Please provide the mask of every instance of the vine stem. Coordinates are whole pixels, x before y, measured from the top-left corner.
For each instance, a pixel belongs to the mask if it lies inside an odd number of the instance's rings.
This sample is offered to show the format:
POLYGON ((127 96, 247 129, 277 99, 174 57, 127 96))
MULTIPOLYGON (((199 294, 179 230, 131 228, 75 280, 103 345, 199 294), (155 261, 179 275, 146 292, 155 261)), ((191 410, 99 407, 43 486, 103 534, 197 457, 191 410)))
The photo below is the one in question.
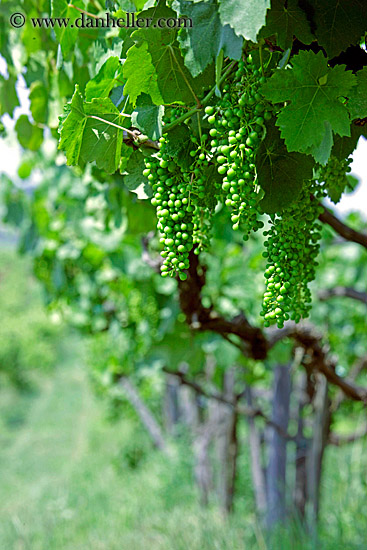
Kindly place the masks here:
MULTIPOLYGON (((201 103, 200 107, 196 106, 191 109, 182 115, 173 122, 164 126, 163 133, 169 132, 175 127, 187 119, 192 117, 196 113, 202 109, 202 107, 206 105, 214 94, 216 89, 216 84, 208 93, 205 97, 201 103)), ((223 74, 219 81, 219 85, 223 83, 223 82, 231 72, 237 61, 233 61, 226 70, 223 74)))
POLYGON ((197 116, 198 126, 199 131, 200 143, 202 140, 202 132, 200 119, 199 112, 197 112, 197 116))
POLYGON ((82 9, 70 3, 69 5, 68 3, 68 7, 75 9, 80 12, 80 13, 85 14, 92 18, 96 19, 100 19, 100 17, 96 15, 82 9))
POLYGON ((263 39, 261 39, 259 45, 259 58, 261 67, 262 75, 263 76, 265 76, 264 68, 263 63, 263 43, 264 43, 263 39))
POLYGON ((126 128, 111 122, 107 120, 102 118, 95 115, 87 115, 88 118, 91 118, 102 122, 108 125, 112 126, 116 128, 124 131, 131 135, 135 139, 136 136, 135 135, 132 131, 126 128))

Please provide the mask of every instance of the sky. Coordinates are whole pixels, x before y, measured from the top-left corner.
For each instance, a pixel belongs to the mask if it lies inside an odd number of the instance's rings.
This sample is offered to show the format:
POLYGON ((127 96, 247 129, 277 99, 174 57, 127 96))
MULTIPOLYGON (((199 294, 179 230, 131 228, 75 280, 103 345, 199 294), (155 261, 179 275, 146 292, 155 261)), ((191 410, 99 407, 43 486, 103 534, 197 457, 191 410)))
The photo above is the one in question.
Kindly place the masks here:
MULTIPOLYGON (((338 214, 345 214, 352 211, 359 211, 366 215, 367 211, 367 139, 360 138, 358 145, 352 156, 353 160, 351 166, 351 174, 358 178, 360 182, 354 191, 344 195, 340 202, 336 205, 328 201, 324 202, 326 206, 333 208, 338 214)), ((18 143, 12 130, 15 123, 7 114, 3 118, 4 124, 8 131, 9 135, 6 139, 0 139, 0 157, 2 160, 1 171, 8 175, 16 184, 21 182, 17 175, 17 170, 21 161, 22 153, 22 149, 18 143)), ((20 77, 17 86, 17 90, 20 106, 15 109, 14 114, 14 120, 22 114, 30 114, 29 107, 28 91, 22 77, 20 77)), ((50 139, 44 141, 43 148, 45 153, 49 152, 56 147, 54 139, 50 139)), ((42 179, 42 175, 39 170, 35 170, 32 174, 30 184, 35 185, 42 179)), ((4 65, 0 56, 0 73, 4 73, 4 65)))

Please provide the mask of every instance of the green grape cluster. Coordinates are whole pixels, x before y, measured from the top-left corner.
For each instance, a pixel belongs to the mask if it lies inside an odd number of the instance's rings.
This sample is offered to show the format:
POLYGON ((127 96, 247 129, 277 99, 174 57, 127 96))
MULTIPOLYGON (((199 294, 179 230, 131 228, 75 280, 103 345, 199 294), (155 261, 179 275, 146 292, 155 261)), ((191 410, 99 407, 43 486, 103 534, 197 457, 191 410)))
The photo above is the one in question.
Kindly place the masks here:
POLYGON ((209 136, 203 134, 201 138, 191 137, 194 147, 190 152, 191 162, 186 168, 178 164, 172 159, 167 151, 169 136, 160 138, 160 152, 144 163, 146 167, 143 173, 148 179, 152 185, 154 195, 151 201, 156 208, 157 218, 157 228, 161 234, 160 241, 163 248, 161 255, 164 259, 161 269, 162 276, 173 276, 178 273, 180 280, 186 280, 187 274, 183 271, 189 268, 189 254, 192 249, 197 254, 208 246, 211 217, 217 201, 215 198, 216 184, 206 178, 206 174, 210 161, 208 157, 206 145, 209 136))
POLYGON ((206 134, 202 134, 200 140, 194 136, 190 138, 195 148, 190 152, 193 162, 190 168, 193 183, 192 194, 196 195, 195 201, 196 207, 193 216, 193 220, 194 226, 193 231, 194 253, 198 254, 203 250, 209 249, 213 214, 219 198, 222 194, 221 183, 212 175, 215 168, 212 163, 212 156, 209 150, 208 140, 209 136, 206 134))
POLYGON ((319 170, 318 180, 323 183, 329 197, 335 204, 339 202, 344 191, 349 185, 349 184, 346 174, 352 171, 350 165, 352 161, 351 157, 340 160, 335 156, 331 156, 328 162, 325 166, 321 166, 319 170))
POLYGON ((311 295, 308 285, 315 277, 316 259, 319 249, 319 244, 321 225, 318 221, 318 217, 322 210, 319 203, 319 199, 326 195, 324 190, 312 180, 305 183, 302 191, 296 202, 287 208, 281 213, 270 216, 271 228, 263 233, 267 238, 265 245, 268 250, 262 254, 267 258, 267 266, 264 274, 266 279, 266 289, 263 299, 263 306, 261 314, 265 320, 264 325, 269 326, 276 323, 278 328, 282 328, 286 320, 291 319, 297 322, 307 317, 311 308, 311 295))
POLYGON ((258 194, 256 186, 256 178, 255 155, 264 133, 264 122, 272 117, 271 110, 258 90, 265 80, 260 68, 257 68, 250 54, 245 61, 240 61, 236 72, 230 84, 223 92, 223 96, 214 108, 211 104, 205 108, 205 112, 208 116, 208 122, 213 125, 209 133, 212 138, 211 145, 211 151, 219 165, 218 171, 222 178, 222 188, 225 194, 225 205, 231 207, 231 219, 234 230, 242 229, 244 240, 248 240, 249 233, 263 227, 263 223, 258 219, 258 194))

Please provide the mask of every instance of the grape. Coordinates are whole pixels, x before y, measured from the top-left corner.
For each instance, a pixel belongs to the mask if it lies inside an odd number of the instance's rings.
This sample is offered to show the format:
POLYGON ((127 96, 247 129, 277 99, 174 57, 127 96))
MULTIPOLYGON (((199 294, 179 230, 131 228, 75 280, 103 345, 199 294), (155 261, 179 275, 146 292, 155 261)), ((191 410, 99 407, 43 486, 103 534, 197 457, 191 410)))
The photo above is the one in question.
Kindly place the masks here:
POLYGON ((264 274, 266 279, 266 289, 263 299, 263 308, 261 314, 265 320, 264 325, 269 326, 276 323, 278 328, 282 328, 286 320, 291 319, 297 322, 308 316, 311 305, 311 295, 308 285, 315 277, 316 257, 318 253, 321 224, 316 220, 322 211, 318 199, 325 196, 325 191, 312 180, 305 183, 301 193, 296 202, 288 207, 281 213, 270 216, 270 230, 263 232, 267 239, 265 245, 267 249, 263 255, 267 258, 267 266, 264 274))
POLYGON ((320 166, 319 171, 318 180, 324 183, 324 186, 330 199, 336 204, 340 201, 342 195, 346 188, 350 187, 346 174, 351 171, 350 164, 352 162, 352 158, 340 160, 333 156, 331 156, 326 166, 320 166))
MULTIPOLYGON (((157 228, 161 235, 160 239, 163 249, 161 254, 164 259, 161 269, 161 273, 163 277, 178 275, 181 280, 186 280, 187 274, 183 271, 189 268, 189 254, 192 249, 197 254, 209 246, 210 238, 211 219, 217 202, 217 195, 221 190, 220 185, 212 178, 208 178, 208 169, 211 157, 208 151, 209 135, 203 134, 199 139, 192 135, 191 140, 194 147, 190 152, 191 162, 189 166, 184 168, 171 159, 167 152, 167 145, 170 139, 169 134, 160 138, 160 151, 154 156, 145 162, 144 174, 152 185, 154 195, 151 201, 156 208, 157 218, 157 228)), ((174 116, 180 116, 180 110, 174 110, 174 116)), ((165 120, 172 121, 172 117, 166 117, 165 120)))
POLYGON ((217 139, 212 144, 212 152, 215 156, 218 164, 218 172, 222 177, 222 188, 225 193, 225 205, 231 208, 231 218, 233 230, 241 229, 246 241, 251 230, 255 231, 264 226, 258 218, 259 212, 257 204, 258 200, 258 193, 256 186, 255 154, 264 133, 264 119, 272 115, 269 108, 258 91, 261 83, 258 76, 258 69, 249 55, 245 61, 240 61, 236 72, 232 81, 228 83, 222 99, 218 103, 214 110, 213 106, 207 106, 205 112, 208 116, 208 122, 214 125, 209 134, 217 139))

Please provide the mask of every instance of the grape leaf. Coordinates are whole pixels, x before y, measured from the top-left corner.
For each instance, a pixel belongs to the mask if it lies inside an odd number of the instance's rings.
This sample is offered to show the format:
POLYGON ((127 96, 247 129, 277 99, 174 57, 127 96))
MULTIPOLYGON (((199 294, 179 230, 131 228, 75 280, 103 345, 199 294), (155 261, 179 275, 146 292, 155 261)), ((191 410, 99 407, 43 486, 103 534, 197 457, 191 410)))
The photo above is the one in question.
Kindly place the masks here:
POLYGON ((12 117, 15 107, 19 106, 19 102, 16 90, 16 77, 10 74, 8 80, 2 75, 0 73, 0 116, 7 113, 12 117))
POLYGON ((43 139, 43 130, 37 126, 29 122, 27 115, 20 115, 16 123, 15 128, 17 135, 18 140, 21 146, 32 151, 37 151, 41 146, 43 139))
POLYGON ((125 98, 124 91, 124 86, 118 86, 113 88, 109 96, 114 105, 118 108, 119 108, 125 98))
POLYGON ((33 118, 35 122, 43 123, 47 123, 48 113, 48 91, 42 82, 38 81, 32 83, 29 96, 30 102, 30 108, 33 118))
POLYGON ((305 44, 309 44, 314 40, 306 14, 299 6, 297 0, 272 0, 271 5, 271 9, 267 11, 266 20, 266 25, 260 31, 258 38, 265 38, 273 35, 277 35, 277 45, 285 50, 292 46, 293 36, 297 36, 298 39, 305 44))
POLYGON ((120 116, 118 111, 111 101, 107 98, 93 99, 91 103, 85 103, 85 110, 88 116, 98 116, 105 120, 101 121, 89 117, 86 123, 83 135, 83 139, 80 150, 80 160, 79 164, 82 166, 89 162, 95 161, 98 167, 105 170, 108 174, 116 171, 119 165, 121 154, 121 148, 123 141, 123 130, 109 124, 110 123, 121 126, 127 120, 120 116))
POLYGON ((122 50, 121 37, 114 37, 110 45, 106 43, 98 41, 93 42, 90 51, 91 55, 90 66, 90 73, 93 78, 99 73, 102 67, 110 57, 116 57, 119 59, 123 59, 122 50))
POLYGON ((179 33, 178 40, 182 52, 184 56, 185 65, 194 77, 202 73, 209 64, 215 61, 222 49, 225 57, 237 60, 241 58, 243 39, 237 36, 229 25, 222 26, 220 20, 217 6, 214 0, 210 0, 205 2, 193 3, 186 0, 176 0, 173 5, 174 9, 181 15, 185 15, 193 21, 193 28, 183 27, 179 33))
POLYGON ((287 207, 296 200, 302 188, 303 181, 312 177, 314 162, 310 156, 298 153, 288 151, 277 127, 272 120, 267 126, 267 133, 258 150, 256 158, 256 162, 258 182, 265 193, 260 205, 265 213, 274 213, 282 210, 287 207))
POLYGON ((82 140, 87 118, 84 112, 83 99, 80 93, 77 85, 71 101, 64 108, 64 113, 63 117, 60 117, 60 135, 59 148, 65 152, 68 165, 78 165, 82 140))
POLYGON ((350 0, 346 1, 324 0, 309 0, 313 13, 312 17, 316 27, 315 32, 318 42, 326 51, 329 57, 334 57, 351 45, 357 43, 364 34, 366 30, 367 8, 367 3, 363 0, 350 0))
POLYGON ((246 0, 245 4, 243 0, 221 0, 219 7, 219 12, 221 21, 223 25, 229 24, 234 30, 236 34, 254 42, 256 42, 257 33, 265 24, 266 12, 269 7, 270 9, 270 0, 246 0))
POLYGON ((13 64, 11 53, 11 49, 9 41, 9 37, 7 32, 8 28, 8 15, 7 11, 0 6, 0 53, 6 61, 9 66, 13 64))
POLYGON ((333 136, 331 126, 328 121, 324 121, 324 125, 325 129, 324 136, 319 146, 311 147, 305 152, 313 156, 316 162, 320 163, 320 164, 324 165, 328 162, 331 152, 333 144, 333 136))
POLYGON ((326 185, 327 192, 328 196, 333 203, 336 204, 340 201, 343 194, 349 186, 349 181, 348 176, 345 174, 339 176, 338 181, 333 183, 333 185, 326 185))
POLYGON ((367 137, 367 131, 366 126, 358 126, 352 123, 351 128, 351 137, 344 137, 336 136, 334 142, 332 150, 331 155, 341 160, 345 159, 351 155, 356 148, 359 140, 361 136, 367 137))
POLYGON ((47 74, 47 60, 45 52, 39 52, 36 54, 30 54, 28 58, 27 67, 27 71, 23 76, 26 83, 29 88, 33 82, 37 81, 41 82, 47 86, 47 78, 45 78, 47 74))
POLYGON ((131 119, 132 126, 136 127, 143 133, 147 135, 150 139, 157 140, 162 134, 162 119, 164 111, 164 107, 154 105, 149 95, 142 94, 138 97, 136 107, 132 114, 131 119))
MULTIPOLYGON (((26 51, 28 55, 37 52, 37 56, 47 45, 42 41, 48 39, 45 32, 41 33, 39 28, 36 28, 31 25, 27 24, 23 26, 22 37, 22 42, 26 51)), ((38 10, 37 11, 36 7, 27 10, 27 16, 28 20, 32 18, 38 18, 40 14, 38 10)))
POLYGON ((115 126, 121 126, 126 119, 121 115, 109 98, 97 98, 84 103, 82 97, 76 87, 71 103, 67 105, 66 112, 60 123, 60 136, 59 149, 65 151, 68 165, 78 165, 83 168, 87 162, 95 161, 98 167, 109 173, 115 172, 119 165, 123 140, 123 129, 115 126))
POLYGON ((356 73, 357 85, 353 88, 349 94, 349 99, 347 105, 350 115, 351 120, 367 117, 367 67, 365 67, 356 73))
POLYGON ((187 169, 193 161, 189 151, 193 150, 194 146, 191 140, 190 130, 185 124, 181 124, 172 129, 168 134, 168 138, 165 147, 166 153, 180 166, 187 169))
POLYGON ((80 17, 81 13, 76 9, 73 6, 84 9, 84 3, 80 0, 75 0, 72 5, 66 0, 51 0, 51 17, 60 19, 69 19, 69 23, 61 26, 55 24, 54 29, 55 34, 60 45, 63 56, 66 57, 73 49, 78 37, 79 30, 76 25, 74 25, 76 19, 80 17))
POLYGON ((281 111, 277 118, 277 123, 289 151, 308 152, 312 151, 312 155, 321 146, 325 136, 325 121, 329 123, 333 132, 343 136, 350 136, 350 121, 348 111, 339 98, 347 95, 355 83, 355 77, 350 71, 346 71, 344 65, 339 65, 333 68, 327 67, 327 61, 321 52, 315 54, 310 51, 302 51, 292 59, 293 69, 277 70, 272 76, 262 87, 262 91, 267 99, 275 103, 290 101, 281 111))
POLYGON ((114 87, 122 84, 123 82, 122 74, 123 68, 118 57, 114 56, 107 59, 100 69, 97 75, 87 83, 85 90, 85 95, 87 102, 98 97, 108 97, 111 91, 114 87))
POLYGON ((143 170, 145 169, 144 156, 140 151, 135 151, 130 157, 127 163, 126 170, 123 174, 123 182, 129 190, 137 194, 139 199, 144 199, 152 197, 152 190, 150 186, 147 178, 143 174, 143 170))
POLYGON ((139 94, 145 92, 152 96, 152 101, 157 104, 170 104, 179 102, 190 103, 197 101, 197 94, 201 93, 202 89, 213 82, 214 74, 210 67, 201 75, 194 79, 186 67, 176 38, 178 30, 171 28, 159 28, 158 21, 176 17, 176 12, 164 6, 159 6, 140 13, 140 17, 151 18, 152 22, 148 28, 136 30, 132 35, 136 45, 129 48, 124 66, 124 75, 127 79, 127 88, 134 104, 139 94))
POLYGON ((138 46, 134 45, 128 50, 126 60, 123 67, 123 74, 126 79, 125 90, 125 94, 129 96, 131 103, 135 106, 137 98, 141 93, 145 93, 149 94, 153 102, 158 105, 165 103, 158 87, 158 76, 152 61, 151 55, 148 50, 148 43, 143 41, 138 46))

